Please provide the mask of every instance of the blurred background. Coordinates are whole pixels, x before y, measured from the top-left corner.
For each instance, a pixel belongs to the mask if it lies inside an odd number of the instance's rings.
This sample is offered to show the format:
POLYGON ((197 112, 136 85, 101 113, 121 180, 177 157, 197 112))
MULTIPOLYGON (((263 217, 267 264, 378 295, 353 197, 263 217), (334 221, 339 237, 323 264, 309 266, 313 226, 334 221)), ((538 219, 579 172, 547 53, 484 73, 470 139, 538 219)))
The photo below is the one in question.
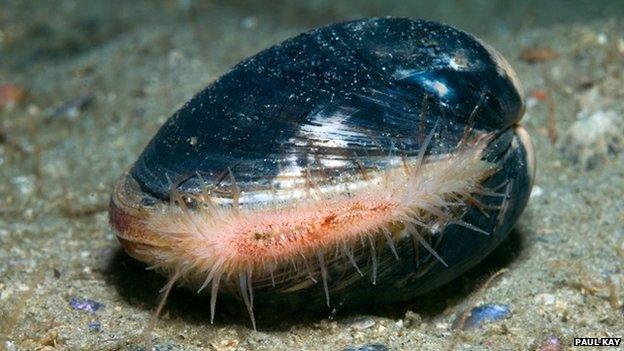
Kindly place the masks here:
POLYGON ((0 43, 2 50, 1 66, 5 69, 14 69, 45 61, 67 58, 108 42, 115 38, 145 26, 168 26, 184 23, 211 31, 221 23, 242 20, 240 31, 248 27, 258 27, 264 31, 275 25, 299 28, 310 28, 333 22, 372 16, 401 16, 434 20, 453 25, 478 35, 515 32, 535 27, 547 27, 578 22, 583 23, 619 18, 624 15, 624 4, 618 1, 599 0, 589 1, 545 1, 531 0, 523 1, 501 0, 494 1, 480 0, 410 1, 391 0, 345 1, 320 0, 306 1, 254 1, 136 0, 132 1, 46 0, 36 2, 13 0, 3 0, 0 4, 0 43))

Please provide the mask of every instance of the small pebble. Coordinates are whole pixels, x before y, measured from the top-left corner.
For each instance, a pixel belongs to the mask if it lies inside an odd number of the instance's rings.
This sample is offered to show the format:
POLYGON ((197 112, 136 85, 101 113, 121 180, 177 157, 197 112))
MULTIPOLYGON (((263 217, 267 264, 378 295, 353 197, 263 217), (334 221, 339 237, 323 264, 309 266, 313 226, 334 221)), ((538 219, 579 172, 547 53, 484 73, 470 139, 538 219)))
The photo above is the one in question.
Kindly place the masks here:
POLYGON ((617 42, 617 47, 620 54, 624 55, 624 38, 619 38, 617 42))
POLYGON ((89 323, 88 326, 89 331, 94 332, 100 332, 101 330, 101 325, 100 323, 92 322, 93 323, 89 323))
POLYGON ((70 119, 74 119, 78 117, 81 111, 89 105, 93 100, 94 96, 90 94, 86 94, 78 97, 67 102, 63 104, 59 107, 54 110, 47 118, 54 118, 64 116, 68 117, 70 119))
POLYGON ((585 115, 575 122, 570 127, 564 134, 559 149, 569 158, 577 163, 583 168, 587 170, 592 169, 604 162, 609 158, 624 150, 624 138, 621 131, 623 130, 624 124, 616 111, 599 109, 585 115))
POLYGON ((5 347, 7 351, 12 351, 16 350, 15 344, 11 341, 6 341, 4 344, 5 347))
POLYGON ((411 327, 415 328, 419 327, 422 323, 422 317, 417 313, 408 310, 405 314, 404 319, 403 317, 404 325, 407 327, 411 327))
POLYGON ((541 344, 538 350, 541 351, 559 351, 563 349, 563 345, 562 344, 556 335, 551 335, 541 344))
POLYGON ((370 328, 374 326, 375 325, 375 321, 372 317, 366 316, 359 316, 345 320, 345 323, 352 328, 359 330, 362 330, 370 328))
MULTIPOLYGON (((510 317, 511 313, 509 305, 505 304, 486 304, 475 307, 470 311, 470 315, 463 321, 462 329, 469 329, 482 326, 484 324, 501 320, 510 317)), ((455 327, 460 327, 461 317, 455 321, 455 327)))
POLYGON ((389 351, 388 347, 382 344, 367 344, 357 347, 352 346, 344 349, 342 350, 344 351, 389 351))
POLYGON ((544 193, 542 188, 536 185, 535 185, 532 190, 530 196, 533 198, 542 196, 543 194, 544 193))
POLYGON ((450 324, 448 323, 440 322, 435 324, 436 329, 441 330, 448 330, 450 326, 450 324))
MULTIPOLYGON (((531 109, 536 106, 540 101, 536 98, 532 96, 528 96, 526 100, 526 108, 530 110, 531 109)), ((530 114, 526 115, 529 116, 530 116, 530 114)))
POLYGON ((34 176, 28 175, 22 175, 11 178, 11 182, 13 186, 14 184, 15 189, 21 194, 19 195, 27 196, 31 195, 35 190, 36 184, 36 180, 34 176))
POLYGON ((622 132, 624 128, 624 121, 621 117, 621 112, 613 102, 613 97, 603 92, 600 87, 596 86, 580 94, 576 99, 580 109, 577 113, 576 120, 562 134, 558 148, 566 157, 577 164, 584 170, 589 170, 597 167, 624 151, 624 136, 622 132))
POLYGON ((536 89, 531 92, 531 97, 532 97, 539 101, 543 101, 549 98, 549 92, 543 89, 536 89))
POLYGON ((540 294, 535 297, 535 302, 542 305, 554 305, 556 301, 556 297, 554 296, 555 295, 543 293, 545 294, 540 294))
POLYGON ((596 37, 596 39, 597 43, 601 45, 605 45, 607 43, 608 39, 606 34, 604 33, 598 33, 596 37))
POLYGON ((84 299, 78 298, 72 297, 74 298, 71 298, 69 303, 73 308, 77 310, 81 310, 93 313, 105 307, 105 305, 99 302, 89 299, 84 299))
POLYGON ((25 90, 17 85, 9 84, 0 85, 0 110, 11 110, 25 98, 26 94, 25 90))
POLYGON ((547 47, 535 47, 531 48, 527 48, 522 51, 520 55, 520 59, 528 63, 535 63, 553 60, 559 58, 560 54, 551 48, 547 47))

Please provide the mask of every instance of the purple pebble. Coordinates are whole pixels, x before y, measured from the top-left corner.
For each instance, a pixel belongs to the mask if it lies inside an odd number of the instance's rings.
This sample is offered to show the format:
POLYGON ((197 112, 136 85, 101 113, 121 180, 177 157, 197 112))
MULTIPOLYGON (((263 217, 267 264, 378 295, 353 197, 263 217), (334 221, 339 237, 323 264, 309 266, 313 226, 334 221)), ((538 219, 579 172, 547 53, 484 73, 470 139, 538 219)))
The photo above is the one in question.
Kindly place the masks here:
POLYGON ((83 299, 75 297, 71 298, 69 303, 73 308, 77 310, 81 310, 93 313, 105 307, 105 305, 99 302, 89 299, 83 299))

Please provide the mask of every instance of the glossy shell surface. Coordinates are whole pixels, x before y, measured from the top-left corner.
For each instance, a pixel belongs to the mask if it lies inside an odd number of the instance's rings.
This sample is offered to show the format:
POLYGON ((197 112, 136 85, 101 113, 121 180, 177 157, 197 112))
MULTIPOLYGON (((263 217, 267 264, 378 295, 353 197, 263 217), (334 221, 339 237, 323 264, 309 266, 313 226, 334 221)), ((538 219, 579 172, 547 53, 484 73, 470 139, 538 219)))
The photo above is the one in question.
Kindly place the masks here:
MULTIPOLYGON (((517 125, 524 111, 522 89, 513 71, 499 53, 469 34, 439 23, 398 18, 362 19, 326 26, 300 35, 268 49, 240 63, 185 104, 163 125, 129 171, 121 177, 111 200, 110 219, 127 253, 173 276, 177 266, 170 260, 162 265, 160 253, 174 242, 155 234, 146 221, 176 207, 183 213, 199 211, 208 196, 210 204, 226 211, 251 210, 265 206, 290 206, 297 201, 343 189, 368 179, 366 175, 392 168, 417 167, 450 157, 488 141, 478 156, 492 166, 473 188, 472 197, 462 197, 458 208, 448 210, 449 204, 440 205, 444 214, 435 216, 420 235, 427 243, 398 235, 389 244, 382 238, 371 251, 365 244, 352 248, 356 265, 335 257, 310 266, 305 274, 287 271, 290 264, 275 263, 270 274, 283 277, 276 284, 253 270, 255 303, 270 303, 325 306, 325 301, 348 303, 386 302, 410 299, 444 284, 478 263, 504 239, 524 209, 530 193, 534 164, 527 132, 517 125)), ((180 273, 180 279, 195 288, 203 281, 180 273)), ((228 289, 228 281, 224 277, 220 291, 228 289)), ((245 283, 252 290, 249 271, 245 283)), ((230 286, 239 281, 236 273, 230 286)), ((300 263, 297 270, 306 271, 300 263)))

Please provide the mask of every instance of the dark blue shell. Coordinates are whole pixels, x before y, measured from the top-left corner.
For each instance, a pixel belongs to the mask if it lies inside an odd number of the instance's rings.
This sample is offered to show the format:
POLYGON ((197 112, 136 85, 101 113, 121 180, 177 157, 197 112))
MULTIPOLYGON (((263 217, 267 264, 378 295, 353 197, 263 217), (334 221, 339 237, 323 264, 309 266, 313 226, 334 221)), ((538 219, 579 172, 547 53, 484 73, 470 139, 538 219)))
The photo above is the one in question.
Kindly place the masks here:
POLYGON ((217 177, 230 167, 235 173, 237 182, 251 182, 275 176, 279 168, 279 160, 293 156, 302 167, 306 167, 311 151, 322 158, 326 155, 363 158, 392 151, 417 152, 419 148, 418 125, 425 95, 431 100, 427 109, 427 132, 438 120, 461 136, 471 113, 480 100, 484 101, 475 120, 475 128, 503 131, 522 118, 523 104, 521 93, 498 55, 469 34, 438 23, 395 18, 361 20, 324 27, 301 35, 265 50, 241 63, 186 103, 160 130, 147 147, 130 172, 144 191, 160 199, 168 198, 170 184, 167 178, 178 181, 183 177, 190 177, 181 187, 186 191, 199 186, 193 174, 200 171, 207 180, 217 177), (319 135, 303 132, 324 123, 338 112, 347 116, 331 134, 319 135), (344 140, 347 146, 339 149, 318 148, 314 150, 302 145, 315 145, 315 139, 334 138, 344 140))
MULTIPOLYGON (((180 191, 197 192, 202 182, 218 182, 230 169, 241 189, 269 185, 286 161, 304 168, 317 159, 360 160, 367 167, 383 167, 384 156, 391 154, 417 155, 424 138, 435 126, 442 134, 430 152, 442 153, 454 151, 468 127, 498 135, 488 148, 487 157, 501 167, 484 185, 493 188, 501 184, 510 184, 504 216, 486 216, 476 208, 470 208, 461 219, 492 233, 486 236, 457 225, 447 225, 443 235, 432 238, 436 250, 449 266, 444 266, 423 248, 416 249, 410 240, 397 244, 398 262, 391 254, 381 257, 376 285, 362 278, 346 289, 331 287, 332 301, 365 302, 409 299, 449 281, 480 261, 506 236, 526 205, 530 191, 532 171, 528 147, 512 128, 521 119, 524 107, 522 91, 511 69, 500 55, 469 34, 439 23, 398 18, 360 20, 327 26, 300 35, 259 53, 236 66, 228 73, 196 95, 171 117, 151 141, 131 170, 130 175, 140 186, 146 202, 168 201, 172 181, 180 191)), ((297 292, 280 296, 281 304, 324 300, 323 288, 319 285, 306 293, 297 292)), ((352 170, 338 162, 337 168, 325 167, 327 177, 352 170)), ((484 197, 479 200, 488 205, 501 205, 501 197, 484 197)), ((256 302, 271 301, 272 291, 266 291, 265 298, 257 297, 256 302)), ((344 274, 329 266, 331 278, 344 274)))

